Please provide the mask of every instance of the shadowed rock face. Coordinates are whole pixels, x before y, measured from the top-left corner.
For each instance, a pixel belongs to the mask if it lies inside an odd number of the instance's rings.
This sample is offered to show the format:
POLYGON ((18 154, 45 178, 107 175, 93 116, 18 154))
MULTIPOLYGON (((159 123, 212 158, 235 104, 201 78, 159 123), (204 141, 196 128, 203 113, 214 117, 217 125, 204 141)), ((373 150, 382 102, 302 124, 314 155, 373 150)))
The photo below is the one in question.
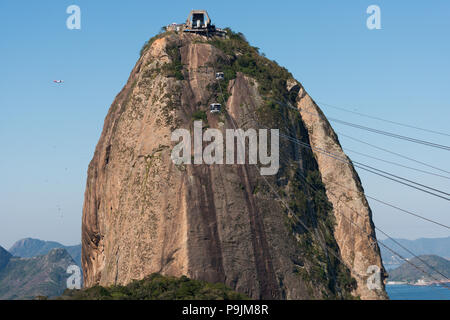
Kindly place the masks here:
POLYGON ((297 105, 304 123, 308 130, 310 145, 315 147, 313 151, 319 167, 326 190, 328 198, 333 205, 336 224, 334 235, 339 246, 343 260, 352 270, 352 275, 358 282, 357 294, 366 299, 376 299, 380 297, 388 298, 384 292, 384 282, 380 290, 370 290, 366 284, 369 266, 377 266, 384 278, 386 275, 381 259, 379 246, 376 240, 375 229, 372 220, 372 213, 364 193, 359 177, 349 159, 342 150, 336 134, 320 109, 300 84, 297 105), (319 150, 324 150, 341 159, 346 159, 347 163, 328 156, 319 150))
MULTIPOLYGON (((342 263, 341 251, 354 250, 335 239, 340 229, 335 229, 335 218, 321 179, 317 157, 309 150, 301 149, 291 141, 280 140, 280 169, 275 176, 262 177, 258 167, 251 165, 175 165, 170 158, 172 148, 177 143, 171 142, 171 132, 179 127, 192 130, 194 119, 199 110, 207 111, 204 125, 221 130, 225 137, 225 129, 274 128, 310 144, 308 129, 299 113, 293 110, 273 107, 255 79, 238 70, 231 79, 226 79, 225 93, 229 98, 220 115, 208 113, 209 104, 217 101, 220 91, 214 76, 217 70, 243 54, 224 53, 214 42, 200 36, 168 33, 149 43, 133 70, 126 85, 115 99, 106 117, 103 130, 88 170, 82 225, 82 264, 86 286, 118 284, 125 284, 155 272, 176 276, 186 275, 195 279, 224 283, 236 290, 256 299, 291 299, 344 298, 365 293, 358 287, 355 292, 349 269, 342 263), (317 186, 314 191, 304 182, 303 175, 317 186)), ((281 95, 298 101, 297 95, 285 79, 281 95)), ((378 250, 355 252, 355 255, 375 255, 367 260, 379 260, 378 250)), ((370 213, 366 213, 368 231, 373 232, 370 213)), ((259 63, 277 65, 261 57, 259 63)), ((382 298, 382 292, 369 298, 382 298)), ((360 237, 357 241, 369 241, 360 237)))

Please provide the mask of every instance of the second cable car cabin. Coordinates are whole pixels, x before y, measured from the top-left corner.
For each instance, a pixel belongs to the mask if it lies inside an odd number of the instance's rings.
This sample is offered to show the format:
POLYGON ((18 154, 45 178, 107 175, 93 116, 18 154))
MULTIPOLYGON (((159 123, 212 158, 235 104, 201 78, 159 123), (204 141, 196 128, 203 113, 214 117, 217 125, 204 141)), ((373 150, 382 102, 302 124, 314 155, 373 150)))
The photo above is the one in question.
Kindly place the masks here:
POLYGON ((217 103, 212 103, 210 106, 210 113, 219 113, 221 110, 221 104, 217 103))
POLYGON ((216 75, 216 80, 224 80, 224 73, 222 72, 217 72, 216 75))

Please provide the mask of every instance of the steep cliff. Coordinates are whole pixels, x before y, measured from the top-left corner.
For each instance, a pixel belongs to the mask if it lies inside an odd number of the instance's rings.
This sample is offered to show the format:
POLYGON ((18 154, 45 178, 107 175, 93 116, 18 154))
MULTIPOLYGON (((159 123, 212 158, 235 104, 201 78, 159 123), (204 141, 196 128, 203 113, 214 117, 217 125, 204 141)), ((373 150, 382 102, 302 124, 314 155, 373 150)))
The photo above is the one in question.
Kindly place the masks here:
MULTIPOLYGON (((226 38, 208 38, 192 34, 167 32, 151 39, 143 49, 126 85, 115 99, 106 117, 103 130, 88 170, 82 226, 82 264, 86 286, 124 284, 156 272, 174 276, 186 275, 194 279, 224 283, 233 289, 255 299, 271 299, 372 298, 385 298, 384 290, 366 290, 367 266, 374 264, 382 267, 378 247, 367 236, 348 226, 342 218, 340 202, 335 200, 325 179, 336 164, 305 148, 300 148, 296 141, 307 143, 330 143, 331 147, 340 149, 337 139, 325 119, 313 120, 295 110, 279 105, 279 101, 298 105, 301 112, 307 95, 286 69, 263 57, 239 35, 228 30, 226 38), (219 129, 225 137, 225 130, 234 128, 251 129, 275 128, 280 130, 280 167, 275 176, 261 176, 258 165, 192 164, 175 165, 171 159, 173 130, 183 127, 193 132, 193 121, 202 118, 204 127, 219 129), (224 105, 220 114, 209 113, 209 103, 219 102, 224 105), (326 130, 317 134, 310 129, 317 120, 326 130), (215 71, 224 71, 225 80, 219 81, 215 79, 215 71)), ((362 219, 354 219, 374 235, 369 208, 363 197, 355 196, 352 205, 361 210, 362 219)), ((361 188, 359 180, 352 166, 332 177, 341 183, 361 188)))
POLYGON ((323 113, 300 84, 298 84, 299 92, 296 102, 303 121, 308 130, 309 140, 319 167, 328 198, 333 206, 333 211, 336 218, 336 223, 334 235, 339 246, 342 258, 346 264, 352 270, 352 274, 358 283, 357 294, 367 299, 374 299, 384 295, 381 292, 369 289, 367 285, 367 278, 363 275, 376 270, 368 271, 370 266, 377 266, 382 277, 387 276, 381 260, 380 250, 376 240, 375 230, 372 220, 372 214, 359 178, 350 160, 343 151, 336 135, 323 113), (337 159, 345 159, 343 161, 337 159))

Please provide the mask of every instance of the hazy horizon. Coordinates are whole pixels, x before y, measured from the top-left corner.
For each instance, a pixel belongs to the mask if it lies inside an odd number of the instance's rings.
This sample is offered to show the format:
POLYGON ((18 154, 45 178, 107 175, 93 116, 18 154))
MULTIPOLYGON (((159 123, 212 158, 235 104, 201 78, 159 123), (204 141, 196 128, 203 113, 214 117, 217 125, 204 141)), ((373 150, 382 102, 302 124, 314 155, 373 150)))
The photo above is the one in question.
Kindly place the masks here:
MULTIPOLYGON (((19 241, 25 239, 29 238, 29 239, 45 241, 52 242, 57 242, 65 246, 69 246, 80 245, 81 243, 81 238, 79 243, 64 243, 56 240, 46 239, 42 239, 30 237, 24 237, 26 238, 17 239, 17 240, 13 242, 13 244, 7 247, 0 244, 0 246, 9 251, 14 244, 19 241)), ((399 238, 395 238, 396 240, 400 239, 405 240, 409 240, 413 241, 423 239, 438 239, 449 238, 450 236, 449 237, 445 237, 427 238, 419 238, 413 239, 399 238)), ((387 239, 387 238, 376 237, 378 238, 376 239, 383 241, 387 239)))

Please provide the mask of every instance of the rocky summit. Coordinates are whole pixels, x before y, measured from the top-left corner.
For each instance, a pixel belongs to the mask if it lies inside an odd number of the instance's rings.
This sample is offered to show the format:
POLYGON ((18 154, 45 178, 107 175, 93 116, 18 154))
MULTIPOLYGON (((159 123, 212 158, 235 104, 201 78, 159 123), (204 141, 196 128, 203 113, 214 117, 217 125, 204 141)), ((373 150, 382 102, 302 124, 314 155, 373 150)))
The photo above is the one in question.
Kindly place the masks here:
POLYGON ((125 86, 117 96, 108 111, 101 136, 88 169, 82 224, 82 264, 86 287, 124 285, 154 273, 178 277, 185 275, 193 279, 224 284, 234 290, 254 299, 386 299, 383 281, 376 287, 368 285, 374 275, 385 276, 375 235, 370 209, 357 174, 341 147, 337 136, 322 112, 300 83, 284 68, 260 54, 258 49, 250 45, 242 34, 225 29, 220 36, 189 33, 174 29, 157 35, 147 42, 125 86), (261 175, 260 164, 202 164, 174 163, 171 152, 178 141, 172 141, 172 133, 178 129, 186 129, 193 134, 196 121, 201 121, 204 130, 217 129, 225 136, 226 129, 279 129, 279 169, 274 175, 261 175), (320 150, 335 154, 331 158, 320 150))

